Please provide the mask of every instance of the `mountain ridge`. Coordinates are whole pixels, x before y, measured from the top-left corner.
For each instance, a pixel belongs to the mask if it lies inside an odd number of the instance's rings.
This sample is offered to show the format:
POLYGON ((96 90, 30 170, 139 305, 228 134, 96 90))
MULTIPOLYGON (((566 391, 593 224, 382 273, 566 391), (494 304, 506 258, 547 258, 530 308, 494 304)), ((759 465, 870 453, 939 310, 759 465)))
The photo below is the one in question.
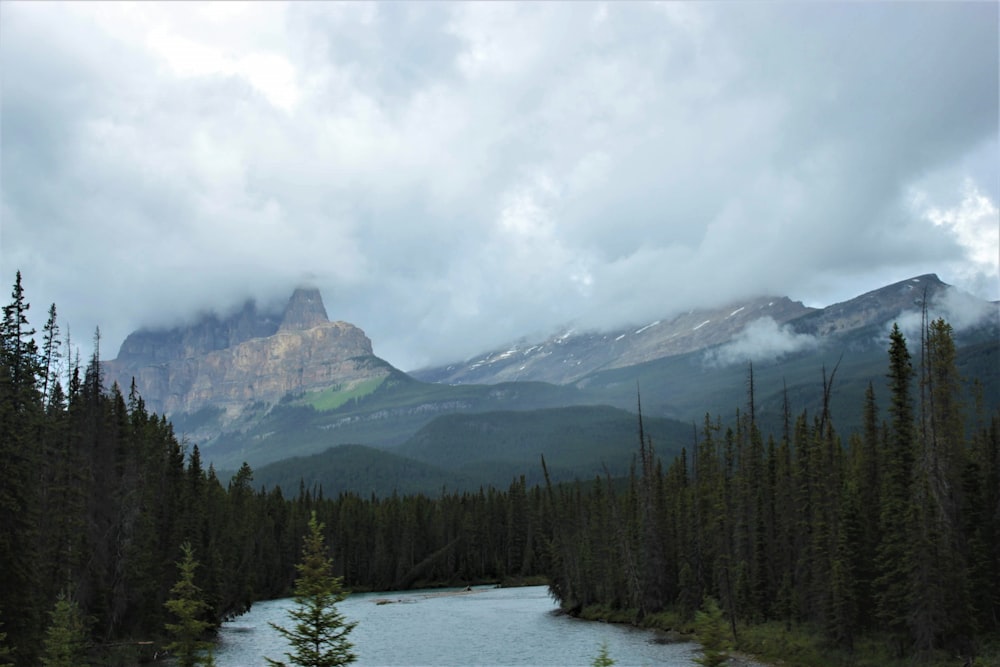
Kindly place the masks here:
MULTIPOLYGON (((201 447, 203 458, 220 466, 259 465, 292 456, 306 456, 338 445, 355 444, 393 450, 434 420, 456 414, 519 413, 545 408, 606 405, 634 411, 639 387, 648 417, 668 417, 689 423, 709 412, 722 413, 742 404, 747 361, 760 374, 758 405, 774 404, 786 378, 797 408, 814 406, 820 368, 832 368, 847 351, 837 384, 849 389, 840 400, 845 426, 851 426, 860 379, 880 376, 888 327, 898 320, 911 338, 918 333, 924 303, 930 316, 974 322, 988 315, 968 341, 986 347, 968 358, 990 363, 1000 339, 1000 310, 997 305, 961 295, 931 273, 885 286, 826 308, 809 308, 786 297, 763 297, 715 309, 693 310, 653 322, 602 333, 563 332, 540 344, 525 343, 474 357, 463 366, 445 367, 439 379, 419 372, 407 374, 372 354, 371 340, 356 325, 329 321, 318 289, 296 289, 281 314, 259 312, 251 302, 227 318, 210 315, 185 328, 136 332, 127 338, 117 359, 104 364, 107 382, 127 387, 133 376, 149 409, 167 414, 179 435, 201 447)), ((996 374, 986 369, 974 370, 996 394, 996 374)), ((962 341, 964 328, 956 325, 956 341, 962 341)))
POLYGON ((767 296, 746 299, 715 308, 694 309, 644 324, 637 323, 603 332, 562 332, 541 340, 529 341, 524 339, 461 361, 409 371, 410 376, 428 382, 457 384, 464 383, 492 383, 519 380, 545 381, 560 384, 576 382, 593 373, 645 363, 660 358, 708 349, 734 340, 762 318, 773 322, 777 332, 787 325, 794 334, 827 337, 851 332, 863 327, 880 326, 908 311, 919 310, 921 299, 933 300, 952 288, 932 272, 880 287, 853 298, 821 308, 808 307, 787 297, 767 296))
POLYGON ((572 383, 593 372, 638 364, 660 357, 685 353, 727 340, 751 321, 765 315, 780 323, 811 311, 809 307, 785 297, 763 296, 716 308, 692 310, 644 324, 635 324, 606 331, 564 332, 540 341, 519 341, 461 362, 410 371, 412 376, 427 382, 464 383, 488 383, 523 380, 545 381, 559 384, 572 383), (713 321, 720 324, 709 327, 713 321))

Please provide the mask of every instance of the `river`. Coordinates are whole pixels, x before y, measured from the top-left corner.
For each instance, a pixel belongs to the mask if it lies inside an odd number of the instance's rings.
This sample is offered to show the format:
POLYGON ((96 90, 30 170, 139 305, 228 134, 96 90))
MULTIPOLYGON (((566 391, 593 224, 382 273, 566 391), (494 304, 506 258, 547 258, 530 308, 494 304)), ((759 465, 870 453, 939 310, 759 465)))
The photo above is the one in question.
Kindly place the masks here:
MULTIPOLYGON (((401 666, 518 665, 551 666, 591 665, 606 641, 609 655, 618 666, 641 665, 676 667, 692 667, 699 646, 693 643, 666 643, 659 633, 620 625, 583 621, 559 614, 545 586, 518 588, 473 588, 469 593, 458 589, 354 594, 338 605, 340 612, 358 624, 350 636, 359 666, 401 666)), ((269 621, 291 627, 286 613, 292 602, 289 598, 255 603, 249 613, 221 626, 215 656, 217 667, 258 667, 266 664, 264 658, 283 659, 287 648, 282 637, 269 626, 269 621)))

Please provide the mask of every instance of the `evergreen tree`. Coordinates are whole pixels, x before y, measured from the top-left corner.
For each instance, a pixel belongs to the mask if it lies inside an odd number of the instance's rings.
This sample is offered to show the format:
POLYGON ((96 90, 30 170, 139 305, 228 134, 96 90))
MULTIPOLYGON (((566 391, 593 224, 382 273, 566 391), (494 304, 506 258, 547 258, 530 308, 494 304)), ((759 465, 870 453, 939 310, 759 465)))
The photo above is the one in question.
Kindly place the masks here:
POLYGON ((86 653, 88 642, 88 633, 84 617, 76 601, 61 593, 58 597, 54 608, 50 613, 51 621, 46 634, 42 663, 43 667, 87 667, 86 653))
POLYGON ((178 622, 166 624, 166 629, 175 639, 165 647, 173 652, 180 667, 194 667, 205 664, 202 654, 208 650, 208 660, 211 660, 211 643, 202 639, 206 632, 212 627, 212 623, 203 619, 210 606, 202 599, 202 590, 194 583, 195 571, 198 566, 193 550, 189 543, 184 543, 181 547, 183 558, 177 564, 180 574, 180 578, 171 590, 172 597, 165 604, 168 610, 176 616, 178 622))
POLYGON ((961 380, 955 362, 956 356, 951 326, 939 318, 927 326, 922 367, 921 414, 923 418, 920 457, 916 463, 913 511, 916 519, 911 543, 918 546, 914 551, 914 562, 911 566, 911 633, 917 647, 926 652, 947 645, 959 649, 972 635, 965 541, 961 512, 963 503, 962 472, 967 457, 961 402, 961 380))
POLYGON ((701 610, 695 614, 695 629, 698 640, 702 646, 702 655, 694 659, 702 667, 716 667, 725 663, 728 659, 726 633, 726 624, 722 611, 714 597, 706 597, 701 610))
POLYGON ((890 413, 891 419, 883 462, 880 471, 882 478, 880 524, 881 533, 876 562, 879 573, 876 582, 877 617, 892 636, 896 652, 901 656, 905 650, 908 631, 907 621, 910 605, 909 587, 912 550, 910 529, 911 507, 911 491, 914 460, 914 428, 911 398, 911 382, 914 374, 905 338, 895 324, 890 335, 889 366, 890 413))
MULTIPOLYGON (((295 582, 294 595, 294 608, 289 611, 289 616, 296 624, 290 629, 275 624, 271 624, 291 645, 292 651, 285 654, 291 664, 303 667, 332 667, 352 663, 356 658, 347 636, 354 628, 356 623, 347 621, 335 606, 348 596, 342 587, 342 578, 333 576, 333 560, 326 555, 326 548, 322 532, 323 524, 319 523, 314 510, 308 524, 308 532, 304 540, 302 561, 295 566, 299 574, 295 582)), ((268 664, 281 667, 285 663, 267 658, 268 664)))
POLYGON ((0 542, 0 600, 4 604, 2 619, 17 664, 36 664, 42 638, 43 608, 37 601, 39 586, 39 565, 35 553, 38 543, 39 483, 39 432, 44 418, 39 381, 40 364, 34 334, 26 316, 29 309, 18 270, 11 296, 12 302, 3 308, 3 318, 0 324, 0 460, 2 467, 0 478, 0 514, 3 518, 0 542))
POLYGON ((50 307, 47 321, 43 330, 43 343, 40 364, 42 379, 42 394, 44 405, 48 405, 52 388, 58 380, 59 374, 58 364, 61 356, 60 349, 59 329, 56 314, 56 307, 53 302, 50 307))

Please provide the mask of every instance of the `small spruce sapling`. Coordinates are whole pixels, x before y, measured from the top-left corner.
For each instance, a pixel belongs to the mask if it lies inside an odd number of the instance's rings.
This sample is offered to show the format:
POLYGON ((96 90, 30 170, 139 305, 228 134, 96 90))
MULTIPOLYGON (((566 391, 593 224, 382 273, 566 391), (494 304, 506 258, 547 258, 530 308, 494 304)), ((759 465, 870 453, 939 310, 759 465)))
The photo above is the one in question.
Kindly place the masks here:
POLYGON ((722 611, 714 598, 707 596, 703 602, 702 609, 695 613, 695 629, 698 641, 702 644, 702 655, 694 659, 696 663, 705 667, 716 667, 725 663, 728 658, 726 637, 727 633, 726 624, 722 611))
POLYGON ((592 661, 592 667, 611 667, 616 663, 609 655, 607 641, 602 642, 598 656, 592 661))

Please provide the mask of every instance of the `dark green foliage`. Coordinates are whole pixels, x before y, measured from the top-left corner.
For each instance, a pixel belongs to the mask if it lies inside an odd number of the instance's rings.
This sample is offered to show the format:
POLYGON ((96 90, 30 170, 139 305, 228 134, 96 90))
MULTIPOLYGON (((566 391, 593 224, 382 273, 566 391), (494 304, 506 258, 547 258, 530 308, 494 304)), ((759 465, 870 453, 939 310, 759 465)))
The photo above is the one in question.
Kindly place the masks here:
POLYGON ((3 615, 0 619, 12 645, 14 662, 20 664, 36 663, 41 640, 40 628, 44 627, 43 613, 52 607, 48 599, 42 608, 35 599, 41 573, 34 552, 39 540, 38 527, 40 490, 36 482, 38 466, 41 458, 39 431, 44 419, 39 379, 41 365, 27 316, 29 308, 18 271, 11 296, 12 302, 3 308, 3 319, 0 325, 0 458, 3 468, 0 478, 0 516, 4 516, 0 539, 0 602, 3 615))
POLYGON ((320 488, 355 493, 365 496, 373 494, 380 497, 390 495, 395 491, 404 495, 424 494, 431 495, 439 493, 442 488, 457 490, 469 488, 478 489, 480 485, 461 475, 390 452, 360 445, 340 445, 319 454, 286 459, 255 469, 255 482, 268 488, 297 489, 301 480, 308 489, 316 490, 320 488))
MULTIPOLYGON (((488 465, 514 463, 522 470, 536 467, 539 456, 544 455, 551 471, 558 469, 564 471, 563 479, 589 479, 609 468, 615 476, 627 473, 632 452, 621 444, 631 440, 635 431, 635 415, 624 410, 603 406, 577 406, 539 410, 492 412, 477 414, 457 414, 438 417, 394 451, 399 454, 443 468, 460 471, 467 470, 470 465, 484 462, 488 465)), ((647 419, 645 429, 665 455, 674 456, 689 436, 689 427, 682 423, 665 419, 647 419)))
MULTIPOLYGON (((294 606, 288 613, 295 625, 290 629, 274 624, 270 624, 290 643, 291 651, 285 654, 291 664, 303 667, 333 667, 354 662, 356 657, 352 651, 353 645, 347 638, 357 623, 347 621, 335 606, 348 596, 342 586, 342 578, 333 575, 332 559, 328 557, 322 531, 324 526, 317 522, 315 510, 311 515, 308 525, 308 532, 304 540, 302 559, 296 566, 298 573, 294 590, 294 606)), ((268 664, 279 666, 286 664, 267 658, 268 664)))
POLYGON ((9 661, 11 657, 11 651, 10 647, 7 643, 7 633, 0 631, 0 667, 14 667, 9 661))
MULTIPOLYGON (((261 485, 295 489, 301 479, 309 489, 321 488, 382 496, 396 492, 402 494, 438 494, 442 488, 458 491, 475 491, 481 486, 501 487, 523 474, 531 486, 543 482, 537 466, 538 456, 545 455, 554 481, 591 478, 607 469, 614 475, 626 474, 633 453, 620 443, 629 441, 634 431, 634 415, 624 410, 602 406, 443 415, 435 418, 392 452, 355 444, 343 444, 309 456, 286 458, 255 469, 255 480, 261 485)), ((661 455, 672 456, 687 439, 688 426, 668 419, 647 419, 646 431, 656 442, 661 455)))
MULTIPOLYGON (((256 486, 254 470, 244 464, 226 485, 211 467, 204 469, 199 448, 182 445, 167 419, 148 412, 133 383, 125 396, 119 387, 104 388, 96 348, 85 368, 70 355, 66 386, 40 363, 25 314, 28 308, 18 279, 12 305, 4 309, 0 385, 0 453, 5 466, 0 481, 0 505, 5 517, 0 530, 0 622, 6 635, 0 662, 40 664, 45 648, 47 620, 62 590, 73 599, 88 621, 87 638, 100 662, 133 662, 171 641, 187 661, 198 654, 189 642, 207 640, 222 621, 246 611, 255 600, 287 594, 292 588, 301 541, 313 510, 323 519, 338 555, 333 574, 354 588, 386 589, 435 584, 518 581, 536 577, 549 568, 546 529, 551 526, 541 491, 515 476, 508 492, 491 488, 445 493, 436 483, 427 495, 394 495, 388 488, 354 494, 338 488, 289 487, 297 496, 287 498, 281 488, 256 486), (178 560, 185 568, 178 582, 178 560), (199 565, 187 562, 196 553, 199 565), (171 636, 167 626, 184 637, 171 636)), ((46 327, 45 355, 55 349, 57 328, 52 321, 46 327)))
POLYGON ((882 482, 881 494, 880 537, 877 552, 876 608, 878 617, 888 631, 894 635, 901 653, 907 631, 908 596, 912 549, 911 538, 911 493, 915 452, 915 438, 911 393, 911 382, 914 375, 905 339, 895 324, 890 336, 889 360, 890 421, 885 451, 880 469, 882 482))
MULTIPOLYGON (((215 559, 222 527, 231 520, 219 481, 193 470, 197 497, 187 497, 184 492, 184 452, 167 421, 147 412, 134 387, 126 400, 117 386, 103 388, 97 346, 84 370, 77 354, 67 354, 68 368, 59 363, 59 331, 52 306, 44 331, 41 354, 35 346, 26 314, 29 310, 18 275, 11 304, 5 308, 0 338, 0 454, 4 470, 0 483, 0 509, 5 517, 0 532, 0 582, 1 618, 14 664, 39 664, 46 650, 52 660, 60 659, 45 632, 52 608, 57 608, 60 620, 66 620, 64 594, 87 620, 87 640, 95 645, 144 646, 160 641, 167 616, 165 603, 176 575, 177 545, 189 538, 209 560, 215 559), (208 520, 190 521, 221 492, 223 500, 210 525, 208 520)), ((219 601, 207 616, 213 629, 230 609, 219 601)), ((233 605, 244 610, 258 591, 247 590, 233 605)))

